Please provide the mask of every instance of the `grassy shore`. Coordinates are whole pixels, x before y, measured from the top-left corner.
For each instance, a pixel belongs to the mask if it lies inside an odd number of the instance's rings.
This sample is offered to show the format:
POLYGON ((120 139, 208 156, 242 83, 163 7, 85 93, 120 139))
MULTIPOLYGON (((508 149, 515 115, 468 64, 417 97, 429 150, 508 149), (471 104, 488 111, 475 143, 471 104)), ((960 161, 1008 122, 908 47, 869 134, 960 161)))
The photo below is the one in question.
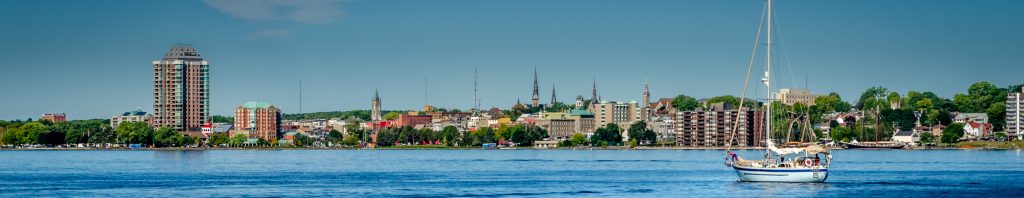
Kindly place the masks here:
POLYGON ((984 141, 978 141, 962 142, 957 144, 957 148, 968 149, 1019 149, 1024 148, 1024 141, 1019 140, 1017 141, 1000 142, 984 141))

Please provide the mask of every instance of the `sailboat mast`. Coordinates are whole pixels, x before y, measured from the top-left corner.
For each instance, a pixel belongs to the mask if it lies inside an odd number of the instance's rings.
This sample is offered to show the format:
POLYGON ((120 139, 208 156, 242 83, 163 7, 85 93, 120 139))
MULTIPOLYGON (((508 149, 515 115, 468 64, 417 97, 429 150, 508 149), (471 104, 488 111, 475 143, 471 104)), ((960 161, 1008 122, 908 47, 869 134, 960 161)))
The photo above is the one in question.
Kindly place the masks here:
POLYGON ((766 92, 768 96, 768 107, 766 111, 766 131, 765 129, 766 137, 766 143, 771 140, 772 120, 773 117, 771 112, 773 100, 774 100, 771 87, 771 62, 772 52, 771 54, 772 46, 772 0, 767 0, 767 47, 766 62, 765 83, 767 88, 766 92))

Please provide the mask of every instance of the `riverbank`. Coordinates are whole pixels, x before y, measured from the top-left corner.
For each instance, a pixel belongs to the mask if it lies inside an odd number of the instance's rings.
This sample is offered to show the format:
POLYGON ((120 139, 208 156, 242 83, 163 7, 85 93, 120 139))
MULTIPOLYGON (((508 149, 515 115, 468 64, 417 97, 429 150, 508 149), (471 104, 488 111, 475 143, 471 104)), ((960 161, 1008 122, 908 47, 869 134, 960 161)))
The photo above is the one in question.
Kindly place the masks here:
MULTIPOLYGON (((546 148, 524 147, 501 147, 494 149, 483 149, 479 147, 438 146, 430 145, 417 145, 415 146, 400 146, 369 148, 347 147, 208 147, 179 147, 157 148, 102 148, 86 147, 68 148, 48 147, 26 148, 0 148, 0 151, 43 151, 47 150, 62 151, 94 151, 98 150, 125 151, 194 151, 217 150, 725 150, 728 148, 722 147, 639 147, 634 148, 624 147, 564 147, 546 148)), ((1003 150, 1024 149, 1024 141, 1017 141, 1013 142, 965 142, 952 146, 930 147, 917 147, 901 150, 1003 150)), ((732 150, 762 150, 762 147, 733 147, 732 150)), ((848 150, 847 148, 835 147, 830 150, 848 150)))

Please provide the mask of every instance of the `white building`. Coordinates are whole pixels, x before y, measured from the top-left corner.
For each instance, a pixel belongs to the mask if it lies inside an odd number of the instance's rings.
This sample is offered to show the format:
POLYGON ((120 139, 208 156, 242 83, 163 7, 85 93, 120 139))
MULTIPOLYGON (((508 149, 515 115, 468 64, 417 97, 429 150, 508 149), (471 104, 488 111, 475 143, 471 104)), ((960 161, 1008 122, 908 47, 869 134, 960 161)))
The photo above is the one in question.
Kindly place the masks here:
POLYGON ((1006 106, 1006 126, 1005 128, 1006 134, 1009 138, 1024 139, 1024 88, 1023 86, 1021 92, 1013 93, 1009 93, 1007 97, 1006 106))
POLYGON ((892 140, 897 142, 904 143, 910 145, 916 145, 916 142, 920 141, 920 133, 912 131, 899 131, 893 135, 892 140))
POLYGON ((126 112, 120 115, 112 116, 109 123, 112 128, 115 129, 122 123, 127 122, 142 122, 150 124, 153 117, 152 115, 147 113, 140 110, 133 110, 135 111, 126 112))

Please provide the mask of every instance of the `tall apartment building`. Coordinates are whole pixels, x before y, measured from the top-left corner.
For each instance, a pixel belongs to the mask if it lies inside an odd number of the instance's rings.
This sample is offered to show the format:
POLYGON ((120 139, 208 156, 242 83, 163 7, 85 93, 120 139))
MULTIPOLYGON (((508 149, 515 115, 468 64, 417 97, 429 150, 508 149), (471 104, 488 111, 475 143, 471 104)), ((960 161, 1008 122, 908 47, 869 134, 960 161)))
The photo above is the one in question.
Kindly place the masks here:
POLYGON ((676 112, 673 122, 675 126, 677 146, 725 146, 729 139, 734 126, 738 118, 739 124, 735 136, 733 136, 733 146, 750 146, 754 145, 755 117, 761 117, 756 115, 749 108, 743 107, 738 111, 731 105, 721 103, 711 104, 710 109, 699 109, 692 111, 682 111, 676 112))
POLYGON ((110 126, 115 130, 121 123, 130 122, 144 122, 148 124, 152 124, 152 116, 141 110, 133 110, 135 111, 124 112, 123 114, 112 116, 109 122, 110 126))
POLYGON ((1006 106, 1006 126, 1005 128, 1006 134, 1009 138, 1024 139, 1024 87, 1022 87, 1021 92, 1013 93, 1009 93, 1007 97, 1006 106))
POLYGON ((257 138, 269 141, 278 138, 278 134, 280 130, 281 117, 280 116, 280 110, 274 106, 266 102, 250 101, 236 108, 234 122, 235 120, 234 128, 235 128, 231 135, 239 134, 243 134, 248 138, 257 138))
POLYGON ((210 120, 209 63, 202 58, 191 45, 174 45, 170 50, 161 60, 152 62, 154 70, 154 86, 153 90, 154 108, 154 116, 152 124, 156 127, 169 127, 183 132, 187 135, 200 135, 202 124, 210 120))
POLYGON ((614 123, 625 129, 635 122, 642 120, 641 118, 642 112, 636 101, 627 102, 615 102, 601 101, 591 105, 590 110, 594 115, 595 128, 605 127, 608 124, 614 123))
POLYGON ((805 89, 780 89, 778 93, 776 93, 776 98, 786 105, 793 105, 797 103, 803 103, 806 105, 810 106, 815 104, 815 100, 819 95, 811 94, 809 90, 805 89))

